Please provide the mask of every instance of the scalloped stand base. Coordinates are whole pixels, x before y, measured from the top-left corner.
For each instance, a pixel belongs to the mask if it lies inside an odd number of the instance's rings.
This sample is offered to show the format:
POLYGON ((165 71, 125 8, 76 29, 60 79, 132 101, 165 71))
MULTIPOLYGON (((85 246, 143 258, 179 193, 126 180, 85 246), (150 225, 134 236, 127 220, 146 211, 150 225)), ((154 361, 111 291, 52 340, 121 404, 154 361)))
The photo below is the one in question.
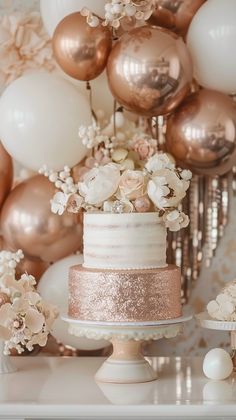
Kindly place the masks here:
POLYGON ((100 382, 119 383, 127 384, 136 383, 141 383, 153 381, 157 379, 157 375, 150 364, 148 362, 142 355, 142 341, 136 341, 132 340, 126 341, 112 340, 113 348, 113 353, 103 364, 96 374, 95 379, 100 382))

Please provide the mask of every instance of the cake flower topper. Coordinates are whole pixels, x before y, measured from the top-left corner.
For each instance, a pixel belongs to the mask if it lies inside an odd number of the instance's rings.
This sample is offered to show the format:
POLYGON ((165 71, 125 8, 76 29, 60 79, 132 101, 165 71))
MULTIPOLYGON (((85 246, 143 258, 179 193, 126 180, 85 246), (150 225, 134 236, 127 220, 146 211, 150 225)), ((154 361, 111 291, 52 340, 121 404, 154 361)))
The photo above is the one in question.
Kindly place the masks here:
POLYGON ((126 121, 122 112, 117 112, 116 119, 120 131, 113 135, 110 123, 103 128, 96 124, 86 127, 80 127, 79 136, 83 144, 87 146, 90 156, 76 170, 79 180, 75 180, 74 171, 66 166, 62 172, 56 172, 44 167, 40 170, 58 189, 51 201, 51 208, 53 213, 61 215, 66 211, 77 213, 82 210, 95 212, 102 211, 116 213, 145 212, 157 212, 162 219, 164 224, 172 231, 177 231, 189 225, 189 218, 181 210, 181 203, 189 187, 192 175, 190 171, 177 168, 169 155, 157 151, 157 141, 136 128, 134 124, 126 121))
POLYGON ((4 353, 9 355, 12 348, 16 349, 18 353, 22 353, 25 349, 32 351, 34 346, 38 345, 42 347, 46 345, 48 335, 58 314, 56 307, 44 301, 35 288, 36 282, 34 277, 26 273, 22 275, 19 279, 16 279, 16 267, 24 257, 23 252, 20 250, 15 253, 4 251, 0 251, 0 339, 5 341, 4 353))

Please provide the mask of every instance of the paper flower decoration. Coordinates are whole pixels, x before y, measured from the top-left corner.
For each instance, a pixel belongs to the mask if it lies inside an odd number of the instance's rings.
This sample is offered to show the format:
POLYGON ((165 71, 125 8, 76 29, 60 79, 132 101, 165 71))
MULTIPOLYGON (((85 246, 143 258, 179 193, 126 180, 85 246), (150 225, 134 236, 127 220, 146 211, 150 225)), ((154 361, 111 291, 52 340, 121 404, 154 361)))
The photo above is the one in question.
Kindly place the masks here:
POLYGON ((15 268, 22 258, 24 258, 22 251, 16 253, 12 253, 7 251, 0 251, 0 339, 5 341, 4 353, 9 355, 11 349, 15 348, 18 353, 22 353, 25 349, 32 351, 34 346, 38 345, 42 347, 46 345, 48 335, 58 314, 56 307, 44 301, 35 288, 36 282, 34 277, 26 273, 22 275, 19 279, 16 279, 15 268))
POLYGON ((4 15, 0 17, 0 87, 6 86, 25 73, 34 70, 39 70, 52 71, 56 68, 50 40, 44 29, 41 18, 39 13, 30 13, 26 15, 20 14, 4 15))

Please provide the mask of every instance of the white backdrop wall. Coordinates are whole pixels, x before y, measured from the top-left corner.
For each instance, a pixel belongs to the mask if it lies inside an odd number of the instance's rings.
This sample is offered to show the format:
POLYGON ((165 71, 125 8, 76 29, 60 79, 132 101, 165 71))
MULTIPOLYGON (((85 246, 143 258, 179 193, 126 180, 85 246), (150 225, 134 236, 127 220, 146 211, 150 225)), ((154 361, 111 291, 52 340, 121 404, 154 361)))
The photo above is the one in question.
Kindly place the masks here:
MULTIPOLYGON (((236 266, 235 262, 236 258, 236 198, 232 198, 231 203, 230 221, 225 235, 218 249, 210 269, 203 269, 200 277, 196 283, 193 289, 189 306, 190 309, 196 312, 203 310, 207 302, 216 295, 226 282, 236 278, 236 266)), ((198 355, 206 353, 208 348, 217 347, 229 347, 229 338, 227 333, 221 333, 204 330, 204 331, 197 327, 196 323, 193 322, 186 327, 184 334, 175 339, 168 341, 164 340, 150 346, 153 354, 164 355, 198 355)), ((39 0, 0 0, 0 14, 7 14, 17 12, 27 12, 39 10, 39 0)), ((48 0, 49 2, 54 0, 48 0)))

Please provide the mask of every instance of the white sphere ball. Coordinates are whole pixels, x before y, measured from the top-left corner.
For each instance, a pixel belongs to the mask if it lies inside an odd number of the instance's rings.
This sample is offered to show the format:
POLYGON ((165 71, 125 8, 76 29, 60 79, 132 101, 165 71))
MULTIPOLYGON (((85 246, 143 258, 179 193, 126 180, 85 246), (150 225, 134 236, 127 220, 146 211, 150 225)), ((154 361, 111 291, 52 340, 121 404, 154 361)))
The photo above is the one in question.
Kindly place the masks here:
POLYGON ((224 350, 220 348, 217 348, 210 350, 206 355, 203 362, 203 371, 206 376, 210 379, 217 380, 222 380, 228 378, 231 374, 233 370, 233 364, 230 355, 224 350))
POLYGON ((95 350, 103 348, 109 344, 106 340, 95 340, 84 338, 78 338, 68 333, 68 324, 61 319, 61 315, 66 315, 68 311, 68 278, 69 268, 74 265, 81 264, 83 261, 83 255, 71 255, 51 265, 42 276, 38 285, 38 291, 45 300, 57 306, 59 311, 59 315, 53 325, 51 333, 58 341, 66 345, 83 350, 95 350))

